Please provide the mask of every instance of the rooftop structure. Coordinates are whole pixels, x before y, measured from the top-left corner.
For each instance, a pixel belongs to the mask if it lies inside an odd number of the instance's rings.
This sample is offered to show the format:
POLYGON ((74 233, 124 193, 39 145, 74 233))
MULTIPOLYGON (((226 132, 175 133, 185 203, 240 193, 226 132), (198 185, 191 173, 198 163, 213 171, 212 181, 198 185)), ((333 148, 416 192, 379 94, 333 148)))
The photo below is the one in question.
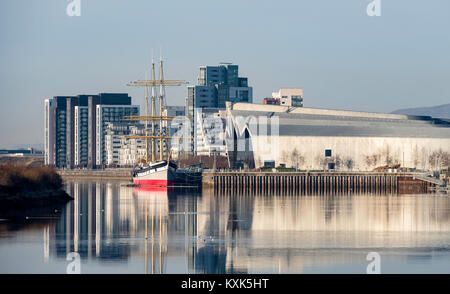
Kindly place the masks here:
MULTIPOLYGON (((282 88, 277 92, 273 92, 272 94, 272 98, 277 100, 279 101, 278 105, 288 106, 299 107, 303 107, 303 89, 301 88, 282 88)), ((266 104, 275 104, 273 103, 263 103, 266 104)))

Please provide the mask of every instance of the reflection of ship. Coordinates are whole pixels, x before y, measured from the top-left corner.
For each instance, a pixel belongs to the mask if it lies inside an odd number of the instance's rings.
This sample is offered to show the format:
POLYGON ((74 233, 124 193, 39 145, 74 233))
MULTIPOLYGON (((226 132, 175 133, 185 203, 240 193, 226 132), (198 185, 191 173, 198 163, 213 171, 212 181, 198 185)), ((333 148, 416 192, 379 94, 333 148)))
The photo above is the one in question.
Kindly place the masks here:
POLYGON ((133 189, 133 194, 136 198, 138 202, 143 202, 141 206, 144 208, 145 224, 145 241, 144 245, 145 265, 145 273, 162 273, 165 271, 166 263, 166 257, 168 249, 167 239, 168 233, 168 217, 169 211, 168 192, 166 187, 154 188, 139 187, 133 189), (151 265, 151 271, 149 271, 149 262, 151 265))

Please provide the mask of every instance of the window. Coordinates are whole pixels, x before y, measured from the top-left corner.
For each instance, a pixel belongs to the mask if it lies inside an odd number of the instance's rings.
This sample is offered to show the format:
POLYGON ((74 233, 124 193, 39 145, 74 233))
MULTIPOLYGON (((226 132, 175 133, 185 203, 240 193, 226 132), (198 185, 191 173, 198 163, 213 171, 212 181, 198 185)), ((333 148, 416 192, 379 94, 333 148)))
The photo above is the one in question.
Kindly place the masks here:
POLYGON ((267 168, 275 168, 275 161, 271 160, 267 160, 265 161, 264 162, 264 167, 267 168))
POLYGON ((332 150, 330 149, 326 149, 325 152, 325 157, 331 157, 332 155, 332 150))

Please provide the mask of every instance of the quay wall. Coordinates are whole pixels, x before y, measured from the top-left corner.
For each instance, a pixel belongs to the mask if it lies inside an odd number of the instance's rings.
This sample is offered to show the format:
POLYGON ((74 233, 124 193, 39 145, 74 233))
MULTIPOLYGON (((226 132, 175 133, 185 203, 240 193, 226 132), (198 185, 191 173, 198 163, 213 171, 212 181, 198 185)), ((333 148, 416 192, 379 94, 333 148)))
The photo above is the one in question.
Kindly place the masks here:
POLYGON ((425 193, 430 191, 430 184, 414 178, 415 173, 353 172, 254 172, 205 172, 203 175, 203 187, 207 189, 213 189, 217 192, 222 193, 270 193, 293 194, 351 194, 349 193, 402 194, 425 193))
MULTIPOLYGON (((269 193, 273 192, 278 193, 286 193, 299 194, 297 193, 324 194, 357 193, 378 193, 397 194, 426 193, 431 191, 431 184, 413 178, 419 173, 398 173, 376 172, 233 172, 229 172, 203 172, 202 179, 202 184, 205 189, 213 189, 216 191, 226 193, 269 193)), ((58 170, 58 174, 64 179, 68 179, 131 180, 131 173, 132 169, 107 169, 103 170, 58 170)))
POLYGON ((90 170, 86 169, 87 170, 77 170, 79 169, 71 170, 58 170, 58 174, 64 179, 78 178, 83 179, 101 179, 105 180, 109 179, 126 180, 132 180, 131 175, 132 169, 118 168, 116 169, 90 170))

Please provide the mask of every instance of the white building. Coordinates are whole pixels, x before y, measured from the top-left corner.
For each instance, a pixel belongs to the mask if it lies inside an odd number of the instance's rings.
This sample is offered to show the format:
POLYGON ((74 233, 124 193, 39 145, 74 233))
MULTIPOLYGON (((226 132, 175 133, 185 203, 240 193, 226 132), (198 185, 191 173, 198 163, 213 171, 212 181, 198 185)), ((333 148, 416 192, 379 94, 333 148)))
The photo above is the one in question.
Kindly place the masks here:
POLYGON ((283 164, 305 170, 318 170, 331 169, 367 171, 378 167, 395 164, 399 164, 403 167, 425 170, 435 169, 442 157, 450 154, 450 120, 403 115, 322 109, 270 105, 260 105, 241 103, 233 104, 227 103, 227 114, 230 119, 227 125, 227 148, 231 163, 250 159, 256 167, 262 167, 266 161, 274 161, 277 166, 283 164))
MULTIPOLYGON (((96 164, 99 166, 103 164, 107 164, 106 151, 105 138, 107 127, 109 122, 120 123, 120 122, 124 123, 124 118, 128 116, 134 116, 139 115, 139 106, 133 105, 96 105, 96 139, 97 137, 96 146, 96 164)), ((110 147, 114 145, 110 145, 110 147)))
POLYGON ((110 123, 106 123, 106 135, 104 136, 106 160, 106 165, 111 166, 135 166, 141 159, 145 159, 145 139, 128 138, 129 135, 144 135, 145 132, 143 124, 132 125, 123 122, 115 123, 108 122, 110 123))
POLYGON ((278 104, 284 106, 303 107, 303 89, 301 88, 279 88, 281 89, 277 92, 273 92, 272 94, 272 98, 277 99, 281 102, 278 104))
POLYGON ((88 160, 88 106, 74 106, 74 146, 75 166, 87 166, 88 160))
POLYGON ((54 146, 52 142, 53 133, 52 135, 54 121, 52 118, 52 114, 54 110, 53 99, 45 99, 44 104, 44 148, 45 152, 44 159, 45 165, 54 165, 55 161, 53 156, 54 152, 54 146))
POLYGON ((145 140, 139 139, 123 138, 121 141, 121 145, 119 151, 119 166, 134 166, 138 164, 141 160, 145 160, 146 156, 145 147, 145 140))
POLYGON ((225 136, 225 125, 226 121, 225 116, 226 112, 217 108, 209 109, 206 108, 197 110, 195 117, 195 138, 195 149, 197 155, 226 155, 225 136))

